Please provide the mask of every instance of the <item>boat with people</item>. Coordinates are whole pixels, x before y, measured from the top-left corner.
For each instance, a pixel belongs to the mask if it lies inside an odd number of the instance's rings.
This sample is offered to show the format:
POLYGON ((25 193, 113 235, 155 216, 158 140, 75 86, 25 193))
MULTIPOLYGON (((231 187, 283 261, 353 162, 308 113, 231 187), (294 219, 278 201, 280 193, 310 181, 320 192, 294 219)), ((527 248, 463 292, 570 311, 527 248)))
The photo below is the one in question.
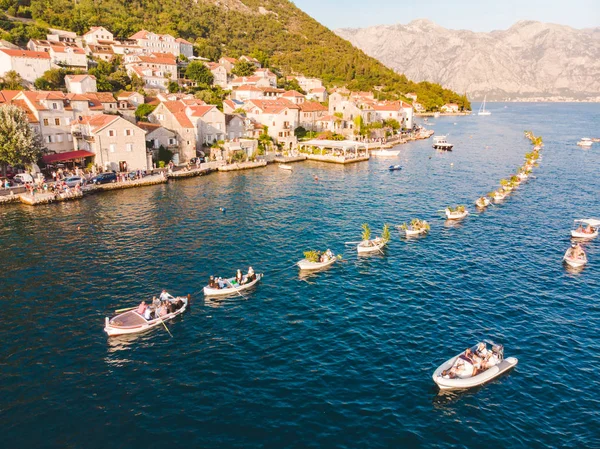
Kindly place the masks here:
POLYGON ((578 268, 582 267, 587 264, 587 257, 585 252, 579 243, 571 245, 567 250, 564 255, 563 260, 566 264, 574 268, 578 268))
POLYGON ((357 246, 357 252, 360 254, 376 252, 382 252, 382 250, 389 241, 390 239, 390 235, 389 226, 386 224, 384 225, 381 237, 376 237, 375 239, 371 239, 371 231, 369 225, 365 223, 362 226, 363 231, 362 236, 362 240, 357 246))
POLYGON ((594 219, 581 219, 573 221, 580 224, 575 230, 571 230, 571 235, 573 238, 584 239, 592 239, 597 237, 600 227, 600 220, 594 219), (585 229, 583 225, 587 225, 585 229))
POLYGON ((322 252, 312 251, 308 251, 304 253, 305 258, 296 263, 301 270, 309 271, 310 270, 319 270, 330 266, 339 258, 329 249, 325 250, 327 251, 322 252))
POLYGON ((468 348, 464 351, 441 364, 434 372, 432 379, 441 390, 455 390, 472 388, 488 382, 492 380, 516 366, 518 362, 518 358, 512 357, 504 358, 504 349, 503 345, 491 343, 491 349, 488 350, 486 342, 481 342, 471 348, 468 348))
POLYGON ((581 140, 576 144, 578 145, 585 148, 589 148, 592 146, 593 142, 591 138, 581 138, 581 140))
POLYGON ((459 220, 465 217, 469 214, 468 210, 462 205, 460 205, 453 208, 449 206, 444 210, 445 214, 448 220, 459 220))
POLYGON ((482 196, 475 201, 476 206, 483 209, 491 204, 490 200, 485 196, 482 196))
POLYGON ((234 294, 250 289, 260 281, 264 275, 255 273, 251 266, 249 268, 247 274, 242 275, 241 270, 238 269, 235 277, 229 278, 223 278, 210 275, 209 284, 203 288, 204 296, 226 296, 234 294))
POLYGON ((392 165, 388 167, 389 171, 397 171, 402 169, 401 165, 392 165))
POLYGON ((434 136, 434 139, 433 148, 436 149, 447 151, 452 151, 453 146, 454 145, 448 142, 447 141, 447 136, 443 135, 439 135, 441 136, 434 136))
POLYGON ((380 149, 376 150, 372 150, 371 152, 371 156, 388 157, 394 157, 399 155, 400 154, 400 150, 386 149, 380 149))
POLYGON ((521 171, 516 175, 520 181, 524 181, 528 179, 529 176, 527 172, 523 171, 521 171))
POLYGON ((278 164, 279 168, 280 168, 284 170, 292 171, 293 169, 294 168, 290 165, 284 164, 278 164))
POLYGON ((479 116, 487 116, 491 115, 491 112, 486 110, 485 108, 486 104, 487 95, 485 95, 484 98, 483 102, 480 106, 478 113, 479 116))
POLYGON ((397 227, 400 231, 404 231, 407 237, 422 235, 428 233, 430 229, 430 225, 427 221, 418 219, 412 219, 410 224, 405 223, 397 227))
POLYGON ((189 304, 190 296, 174 297, 163 291, 159 298, 154 297, 152 302, 147 303, 143 301, 137 306, 122 312, 111 318, 106 317, 104 330, 109 337, 123 335, 141 333, 162 325, 166 322, 185 312, 189 304))
POLYGON ((501 201, 505 199, 508 195, 509 194, 505 191, 501 190, 496 190, 498 191, 493 192, 492 197, 495 201, 501 201))

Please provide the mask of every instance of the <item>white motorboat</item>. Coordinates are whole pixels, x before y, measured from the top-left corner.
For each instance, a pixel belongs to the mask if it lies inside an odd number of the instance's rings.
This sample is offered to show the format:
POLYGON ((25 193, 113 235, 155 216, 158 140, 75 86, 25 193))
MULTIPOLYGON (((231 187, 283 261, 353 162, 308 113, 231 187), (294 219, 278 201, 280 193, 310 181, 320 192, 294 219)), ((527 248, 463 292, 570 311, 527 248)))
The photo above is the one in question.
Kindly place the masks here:
POLYGON ((582 267, 587 264, 587 257, 585 253, 582 248, 578 245, 572 245, 565 253, 563 260, 566 264, 574 268, 578 268, 582 267), (578 249, 578 255, 576 249, 578 249))
POLYGON ((450 210, 450 208, 446 208, 445 210, 445 214, 448 220, 459 220, 467 216, 469 213, 466 209, 458 210, 450 210))
POLYGON ((484 208, 490 205, 490 200, 486 197, 485 196, 477 199, 475 203, 477 207, 482 208, 484 208))
MULTIPOLYGON (((468 356, 467 358, 464 351, 445 362, 436 369, 432 377, 434 381, 441 390, 455 390, 472 388, 481 385, 490 381, 511 369, 517 365, 519 359, 512 357, 504 358, 502 345, 493 345, 490 360, 493 365, 476 375, 472 375, 472 370, 467 369, 471 366, 468 356), (467 370, 458 370, 461 366, 467 370), (452 372, 453 368, 456 371, 452 372)), ((478 348, 477 345, 470 350, 475 354, 478 348)))
POLYGON ((592 239, 597 237, 599 232, 600 224, 600 220, 594 219, 581 219, 579 220, 575 220, 575 223, 580 223, 579 229, 571 230, 571 235, 573 238, 584 239, 592 239), (583 227, 585 224, 589 227, 585 229, 583 227))
POLYGON ((104 331, 110 336, 114 336, 141 333, 161 325, 166 322, 185 312, 189 303, 190 296, 186 297, 176 297, 170 300, 176 304, 181 300, 182 305, 176 310, 163 316, 148 320, 143 316, 137 312, 137 308, 121 313, 110 319, 106 316, 104 331))
POLYGON ((297 264, 300 269, 305 271, 314 270, 319 270, 331 266, 337 259, 335 256, 323 262, 313 262, 306 259, 300 260, 297 264))
POLYGON ((290 165, 283 164, 279 164, 278 167, 284 170, 292 171, 293 169, 294 168, 290 165))
POLYGON ((394 157, 399 155, 400 154, 400 150, 386 149, 381 149, 377 150, 372 150, 371 152, 371 156, 388 157, 394 157))
POLYGON ((578 145, 585 148, 589 148, 591 147, 593 142, 591 138, 583 138, 576 144, 578 145))
POLYGON ((357 251, 359 254, 363 253, 380 252, 387 243, 387 240, 378 237, 370 240, 364 240, 360 242, 357 246, 357 251))
POLYGON ((447 151, 451 151, 453 147, 453 144, 447 142, 446 137, 441 135, 439 136, 434 136, 434 142, 432 146, 435 150, 436 149, 447 151))
POLYGON ((256 274, 256 277, 253 281, 242 284, 237 284, 235 277, 227 279, 223 279, 225 286, 224 288, 213 288, 206 285, 203 290, 205 296, 225 296, 239 293, 240 292, 251 288, 258 283, 263 276, 263 274, 256 274))
POLYGON ((491 115, 491 112, 490 112, 485 109, 486 101, 487 96, 484 96, 484 98, 483 103, 482 103, 478 112, 478 115, 481 116, 487 116, 491 115))

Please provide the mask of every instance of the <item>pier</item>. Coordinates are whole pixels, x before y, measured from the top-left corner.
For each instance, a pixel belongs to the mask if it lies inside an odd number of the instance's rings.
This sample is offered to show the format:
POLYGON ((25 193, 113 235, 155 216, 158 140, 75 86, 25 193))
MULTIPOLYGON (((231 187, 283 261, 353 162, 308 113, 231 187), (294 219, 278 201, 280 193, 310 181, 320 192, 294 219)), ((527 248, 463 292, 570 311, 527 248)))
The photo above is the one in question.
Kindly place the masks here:
POLYGON ((301 150, 306 152, 307 158, 309 160, 342 164, 354 163, 364 161, 368 161, 370 157, 366 144, 360 142, 348 140, 337 141, 331 140, 310 140, 300 144, 301 150))

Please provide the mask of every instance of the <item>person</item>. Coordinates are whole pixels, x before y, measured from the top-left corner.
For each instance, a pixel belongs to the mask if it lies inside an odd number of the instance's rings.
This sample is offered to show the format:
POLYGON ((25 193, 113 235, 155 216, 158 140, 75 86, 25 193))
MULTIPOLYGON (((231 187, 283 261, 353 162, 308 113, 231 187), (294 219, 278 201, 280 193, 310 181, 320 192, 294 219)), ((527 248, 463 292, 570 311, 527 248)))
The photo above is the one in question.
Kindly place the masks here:
POLYGON ((144 314, 144 318, 149 321, 150 320, 152 319, 152 309, 149 307, 148 306, 145 310, 144 314))
POLYGON ((156 309, 160 306, 160 300, 155 296, 154 295, 152 302, 152 306, 155 310, 156 309))
POLYGON ((485 343, 484 342, 480 342, 477 346, 476 353, 479 357, 483 359, 487 359, 489 355, 489 351, 488 351, 485 343))
POLYGON ((215 280, 213 275, 212 274, 209 278, 208 287, 211 288, 216 288, 215 280))
POLYGON ((160 300, 163 301, 168 301, 173 298, 173 296, 169 294, 166 290, 167 289, 163 289, 161 294, 160 296, 160 300))
POLYGON ((236 278, 235 278, 238 284, 241 285, 243 282, 243 277, 240 269, 238 269, 236 274, 236 278))
POLYGON ((223 279, 220 276, 217 280, 218 286, 219 289, 223 289, 225 286, 223 279))
POLYGON ((141 315, 144 315, 145 311, 147 308, 146 302, 144 301, 142 301, 139 305, 137 309, 137 313, 141 315))
POLYGON ((578 243, 574 245, 572 251, 573 258, 582 258, 582 257, 584 254, 584 252, 580 244, 578 243))
POLYGON ((253 282, 256 278, 256 276, 252 267, 250 266, 248 270, 247 279, 248 282, 253 282))
POLYGON ((168 313, 166 305, 166 302, 163 302, 157 311, 156 314, 157 317, 161 317, 166 315, 168 313))
POLYGON ((576 231, 576 232, 583 233, 585 232, 582 224, 579 224, 579 226, 576 231))
POLYGON ((589 224, 588 225, 584 232, 587 234, 592 234, 594 232, 594 228, 589 224))

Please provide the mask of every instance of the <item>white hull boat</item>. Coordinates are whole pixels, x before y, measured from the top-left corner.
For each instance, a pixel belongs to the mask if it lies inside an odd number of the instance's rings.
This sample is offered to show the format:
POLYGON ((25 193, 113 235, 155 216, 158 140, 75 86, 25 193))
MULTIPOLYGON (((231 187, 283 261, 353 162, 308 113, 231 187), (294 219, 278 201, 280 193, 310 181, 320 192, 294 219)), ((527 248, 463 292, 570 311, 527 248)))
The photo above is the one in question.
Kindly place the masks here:
POLYGON ((576 230, 572 230, 571 233, 571 237, 579 239, 593 239, 597 237, 598 235, 598 229, 597 229, 592 233, 590 233, 580 232, 576 230))
POLYGON ((456 211, 451 211, 447 208, 445 211, 446 216, 448 220, 459 220, 465 217, 470 213, 466 210, 462 212, 456 211))
POLYGON ((318 270, 323 269, 330 266, 338 259, 334 257, 324 262, 313 262, 306 259, 300 260, 297 264, 300 269, 305 271, 314 270, 318 270))
POLYGON ((357 247, 357 251, 359 254, 363 253, 380 252, 387 243, 385 240, 379 238, 379 239, 368 240, 360 242, 357 247))
POLYGON ((579 220, 575 220, 575 223, 581 223, 580 228, 571 231, 571 235, 573 238, 584 239, 592 239, 597 238, 600 227, 600 220, 594 219, 581 219, 579 220), (587 225, 590 227, 592 232, 587 232, 583 229, 583 225, 587 225))
POLYGON ((428 230, 424 229, 420 229, 416 230, 410 229, 406 229, 405 231, 406 237, 416 236, 426 234, 428 230))
POLYGON ((506 193, 500 193, 496 192, 495 194, 494 192, 493 199, 496 201, 501 201, 505 199, 507 195, 506 193))
POLYGON ((293 167, 289 165, 283 164, 279 164, 279 168, 283 169, 284 170, 292 171, 293 169, 293 167))
POLYGON ((582 267, 587 264, 587 256, 583 252, 581 256, 577 257, 573 257, 572 250, 574 248, 569 248, 566 252, 563 258, 563 261, 568 265, 574 268, 578 268, 582 267))
POLYGON ((479 110, 478 113, 479 116, 490 116, 491 114, 491 112, 490 112, 485 109, 486 101, 487 96, 484 96, 484 99, 482 105, 481 105, 479 110))
POLYGON ((477 199, 475 203, 477 207, 482 208, 484 208, 490 205, 490 200, 486 197, 482 197, 478 199, 477 199))
POLYGON ((592 139, 588 138, 583 138, 576 144, 578 145, 585 148, 589 148, 591 147, 593 142, 592 139))
POLYGON ((517 178, 518 176, 519 180, 523 181, 527 179, 528 179, 528 175, 524 173, 519 173, 518 175, 517 173, 517 178))
POLYGON ((221 288, 212 288, 206 285, 203 290, 205 296, 225 296, 235 294, 242 291, 246 290, 252 287, 258 283, 263 276, 263 274, 256 274, 256 279, 251 282, 242 285, 234 284, 235 278, 224 279, 225 283, 229 287, 221 288))
POLYGON ((400 154, 400 150, 382 149, 378 150, 372 150, 371 153, 372 156, 387 157, 394 157, 399 155, 400 154))
POLYGON ((104 330, 109 336, 113 336, 142 333, 158 326, 162 326, 163 322, 168 321, 185 312, 189 303, 189 296, 187 297, 177 297, 173 300, 180 300, 184 303, 181 308, 171 313, 155 319, 147 320, 134 309, 117 315, 111 319, 106 316, 104 330))
POLYGON ((497 364, 474 376, 462 378, 458 377, 454 378, 446 378, 442 376, 442 372, 451 368, 462 353, 445 362, 437 368, 432 377, 434 381, 441 390, 455 390, 472 388, 481 385, 490 381, 518 365, 518 359, 514 357, 510 357, 503 359, 497 364))

